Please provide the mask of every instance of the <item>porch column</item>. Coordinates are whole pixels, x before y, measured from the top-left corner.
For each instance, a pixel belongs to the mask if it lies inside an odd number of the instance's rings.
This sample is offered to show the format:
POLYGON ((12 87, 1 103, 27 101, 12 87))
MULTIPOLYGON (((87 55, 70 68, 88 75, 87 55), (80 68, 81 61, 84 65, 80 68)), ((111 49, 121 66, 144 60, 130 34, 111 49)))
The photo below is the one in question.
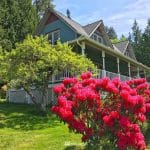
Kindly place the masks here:
POLYGON ((144 70, 144 77, 146 80, 146 70, 144 70))
POLYGON ((128 73, 130 80, 131 78, 131 66, 129 61, 128 63, 128 73))
POLYGON ((140 78, 140 70, 138 66, 137 69, 137 77, 140 78))
POLYGON ((120 79, 120 60, 117 56, 117 68, 118 76, 120 79))
POLYGON ((106 77, 105 62, 105 51, 102 51, 102 58, 103 62, 102 71, 102 77, 106 77))
POLYGON ((84 57, 85 53, 85 42, 82 42, 81 45, 82 54, 84 57))

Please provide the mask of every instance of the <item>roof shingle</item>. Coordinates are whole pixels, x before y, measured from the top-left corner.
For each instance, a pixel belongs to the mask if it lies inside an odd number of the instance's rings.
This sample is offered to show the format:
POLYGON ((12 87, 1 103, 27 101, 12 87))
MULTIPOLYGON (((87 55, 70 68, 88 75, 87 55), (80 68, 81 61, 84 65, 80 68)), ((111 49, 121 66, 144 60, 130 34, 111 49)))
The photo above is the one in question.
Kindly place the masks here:
POLYGON ((122 42, 121 42, 114 44, 122 53, 124 53, 129 43, 129 41, 124 41, 122 42))
POLYGON ((84 29, 80 24, 73 20, 69 18, 61 13, 57 11, 55 11, 56 15, 58 15, 60 17, 68 24, 73 28, 77 31, 75 32, 77 32, 83 35, 88 36, 88 35, 84 29))
POLYGON ((103 22, 100 20, 93 23, 89 24, 88 24, 84 26, 82 26, 84 30, 85 30, 88 35, 90 35, 97 26, 101 23, 103 22))

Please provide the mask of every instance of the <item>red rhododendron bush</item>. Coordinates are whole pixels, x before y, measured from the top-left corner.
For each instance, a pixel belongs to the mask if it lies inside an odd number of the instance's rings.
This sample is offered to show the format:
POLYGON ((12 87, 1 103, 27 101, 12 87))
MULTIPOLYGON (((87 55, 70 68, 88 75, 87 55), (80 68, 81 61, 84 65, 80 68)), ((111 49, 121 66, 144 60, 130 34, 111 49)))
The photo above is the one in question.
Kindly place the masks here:
POLYGON ((117 148, 121 150, 131 149, 140 150, 145 150, 146 148, 144 137, 140 129, 141 124, 146 121, 148 116, 150 112, 150 86, 145 79, 136 79, 124 82, 117 79, 110 80, 109 78, 96 79, 92 78, 92 74, 89 72, 85 72, 87 73, 82 74, 80 79, 74 78, 68 78, 64 79, 63 83, 59 85, 54 87, 54 91, 58 96, 58 102, 57 106, 52 106, 52 111, 58 115, 61 119, 68 124, 69 129, 72 129, 74 132, 82 134, 82 141, 92 145, 101 145, 103 140, 109 141, 113 148, 117 148))

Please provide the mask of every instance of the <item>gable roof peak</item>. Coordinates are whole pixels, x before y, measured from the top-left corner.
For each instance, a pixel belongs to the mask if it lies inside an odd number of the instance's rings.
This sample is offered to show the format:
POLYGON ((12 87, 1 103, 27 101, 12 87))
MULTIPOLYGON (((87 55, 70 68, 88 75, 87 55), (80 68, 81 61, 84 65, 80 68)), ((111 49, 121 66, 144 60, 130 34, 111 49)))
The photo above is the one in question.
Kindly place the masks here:
POLYGON ((129 44, 129 41, 127 40, 123 41, 119 41, 118 43, 112 44, 115 45, 123 54, 125 52, 129 44))
POLYGON ((78 33, 82 35, 88 36, 86 32, 79 23, 70 18, 69 18, 60 12, 55 10, 49 10, 49 12, 51 12, 55 14, 57 16, 63 21, 76 31, 78 33))
POLYGON ((90 36, 97 27, 102 23, 104 22, 101 20, 97 20, 99 21, 96 21, 92 23, 88 24, 84 26, 82 26, 83 28, 89 36, 90 36))
POLYGON ((88 26, 92 24, 101 23, 102 21, 103 20, 98 20, 87 24, 82 27, 84 27, 88 26))

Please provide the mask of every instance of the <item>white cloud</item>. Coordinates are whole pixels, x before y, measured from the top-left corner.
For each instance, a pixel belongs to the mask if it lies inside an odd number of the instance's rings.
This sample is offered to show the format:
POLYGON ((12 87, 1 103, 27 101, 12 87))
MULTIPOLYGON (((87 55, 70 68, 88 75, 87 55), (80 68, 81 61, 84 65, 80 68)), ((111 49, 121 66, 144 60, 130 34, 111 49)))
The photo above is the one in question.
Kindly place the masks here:
MULTIPOLYGON (((140 27, 140 28, 144 29, 146 25, 147 21, 147 20, 150 16, 149 17, 150 11, 150 0, 136 0, 136 1, 134 0, 134 3, 133 1, 122 9, 122 11, 117 13, 117 14, 110 16, 107 20, 108 23, 110 24, 114 24, 119 23, 120 27, 125 27, 125 25, 127 26, 125 31, 124 29, 125 35, 126 33, 127 34, 131 28, 134 20, 136 19, 137 20, 140 27)), ((119 30, 121 30, 120 28, 119 30)))

